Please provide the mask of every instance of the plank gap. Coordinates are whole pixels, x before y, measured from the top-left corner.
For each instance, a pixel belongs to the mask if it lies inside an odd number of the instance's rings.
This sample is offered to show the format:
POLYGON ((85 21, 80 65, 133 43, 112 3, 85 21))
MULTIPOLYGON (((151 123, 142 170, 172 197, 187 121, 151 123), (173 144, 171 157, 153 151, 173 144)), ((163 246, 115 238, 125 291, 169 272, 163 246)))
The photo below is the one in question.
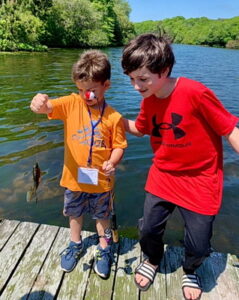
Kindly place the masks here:
POLYGON ((57 289, 54 297, 53 300, 56 300, 60 291, 62 285, 66 272, 63 272, 62 276, 57 289))

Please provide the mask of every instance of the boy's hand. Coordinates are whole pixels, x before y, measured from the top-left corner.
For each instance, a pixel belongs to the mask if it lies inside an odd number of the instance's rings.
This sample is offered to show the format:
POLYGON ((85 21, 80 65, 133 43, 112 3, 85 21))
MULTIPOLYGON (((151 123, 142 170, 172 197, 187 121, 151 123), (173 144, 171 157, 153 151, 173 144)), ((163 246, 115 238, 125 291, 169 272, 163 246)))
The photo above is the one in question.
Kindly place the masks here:
POLYGON ((106 176, 109 176, 114 175, 115 169, 114 165, 113 164, 113 163, 108 160, 109 161, 104 161, 102 167, 103 170, 106 176))
POLYGON ((48 114, 52 112, 52 107, 48 98, 48 95, 44 94, 36 94, 38 95, 34 96, 32 100, 30 105, 30 109, 34 112, 40 114, 48 114))

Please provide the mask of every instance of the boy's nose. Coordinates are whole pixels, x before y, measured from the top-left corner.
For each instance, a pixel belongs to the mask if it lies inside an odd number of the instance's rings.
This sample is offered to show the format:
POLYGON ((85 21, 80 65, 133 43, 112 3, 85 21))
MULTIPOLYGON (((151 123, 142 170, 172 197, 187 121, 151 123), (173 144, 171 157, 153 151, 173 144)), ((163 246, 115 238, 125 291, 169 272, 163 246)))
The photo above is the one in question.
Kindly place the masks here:
POLYGON ((86 91, 85 94, 85 98, 88 100, 92 100, 96 98, 95 95, 92 91, 86 91))
POLYGON ((140 85, 138 83, 134 83, 134 89, 138 91, 139 89, 140 91, 140 85))

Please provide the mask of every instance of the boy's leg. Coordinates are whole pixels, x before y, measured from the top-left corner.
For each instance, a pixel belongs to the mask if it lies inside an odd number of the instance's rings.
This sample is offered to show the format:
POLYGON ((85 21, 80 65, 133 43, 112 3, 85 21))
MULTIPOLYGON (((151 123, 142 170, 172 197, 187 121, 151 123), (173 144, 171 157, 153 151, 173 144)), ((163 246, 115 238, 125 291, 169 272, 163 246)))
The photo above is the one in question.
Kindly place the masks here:
POLYGON ((140 243, 143 253, 147 255, 151 264, 155 265, 159 264, 163 255, 164 249, 163 236, 168 218, 169 218, 173 211, 175 207, 175 205, 167 201, 149 193, 146 193, 146 196, 144 206, 144 212, 142 225, 140 227, 140 243))
MULTIPOLYGON (((184 238, 185 252, 185 260, 183 264, 183 269, 185 274, 194 274, 195 270, 201 265, 204 260, 210 253, 210 246, 211 248, 210 240, 212 236, 213 223, 215 219, 215 216, 199 214, 180 207, 179 208, 180 212, 184 220, 185 224, 185 234, 184 238)), ((183 287, 184 295, 186 299, 196 299, 201 295, 201 290, 197 288, 187 287, 183 287)))
POLYGON ((110 221, 108 218, 107 220, 103 219, 97 219, 96 221, 96 225, 97 231, 99 238, 99 243, 96 248, 95 250, 94 259, 94 271, 101 277, 105 279, 109 277, 110 273, 111 266, 112 260, 112 251, 111 246, 112 242, 112 238, 110 226, 110 221), (106 237, 105 235, 107 233, 105 232, 108 228, 108 232, 106 237))
POLYGON ((109 277, 110 273, 111 266, 112 260, 112 251, 111 246, 112 242, 112 238, 110 226, 111 207, 112 195, 112 191, 96 194, 92 194, 90 199, 91 213, 93 218, 96 219, 96 227, 99 238, 99 243, 95 249, 94 260, 94 269, 97 274, 101 277, 105 279, 109 277))
POLYGON ((87 206, 85 204, 85 193, 80 192, 76 192, 66 189, 64 196, 64 205, 63 214, 70 217, 69 218, 70 230, 71 240, 68 246, 61 254, 61 268, 67 272, 71 272, 75 267, 80 257, 80 255, 83 249, 83 243, 81 239, 81 235, 83 220, 83 214, 85 211, 87 206))
POLYGON ((98 219, 96 222, 97 232, 99 236, 99 243, 96 248, 95 250, 94 259, 94 265, 93 267, 95 272, 101 277, 105 279, 109 277, 111 268, 112 258, 112 251, 111 247, 112 241, 112 237, 110 227, 110 220, 105 220, 98 219), (105 235, 105 230, 108 229, 108 232, 106 237, 105 235))
MULTIPOLYGON (((148 261, 145 261, 149 264, 155 269, 157 268, 160 262, 164 252, 163 234, 164 234, 166 224, 168 219, 172 213, 175 207, 175 205, 156 196, 146 192, 146 196, 144 206, 144 210, 143 221, 140 227, 140 242, 141 248, 144 254, 148 256, 148 261)), ((135 277, 136 283, 143 287, 149 283, 149 279, 142 275, 136 273, 135 277)))
POLYGON ((61 254, 61 268, 66 272, 71 272, 75 267, 79 259, 81 253, 83 249, 83 243, 81 237, 81 233, 83 221, 83 216, 81 216, 77 218, 75 217, 69 217, 70 223, 70 230, 71 240, 68 246, 61 254))
POLYGON ((81 242, 81 234, 83 222, 83 215, 77 218, 73 217, 69 217, 70 229, 71 241, 77 243, 81 242))
POLYGON ((99 219, 97 220, 96 221, 96 227, 99 238, 99 243, 101 247, 101 248, 105 249, 108 245, 106 238, 104 238, 106 228, 110 228, 110 220, 108 219, 104 220, 106 219, 99 219))

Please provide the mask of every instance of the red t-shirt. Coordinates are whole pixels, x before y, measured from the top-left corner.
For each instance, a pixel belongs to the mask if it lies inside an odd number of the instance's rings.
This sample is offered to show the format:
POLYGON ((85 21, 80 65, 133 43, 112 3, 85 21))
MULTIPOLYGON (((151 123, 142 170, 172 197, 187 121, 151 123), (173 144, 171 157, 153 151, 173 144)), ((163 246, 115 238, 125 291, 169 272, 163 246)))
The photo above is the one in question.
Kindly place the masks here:
POLYGON ((186 78, 180 77, 172 93, 166 98, 160 99, 153 95, 147 98, 143 99, 140 112, 136 121, 136 127, 141 133, 150 135, 150 141, 154 155, 153 162, 148 175, 145 190, 164 199, 195 212, 208 215, 213 215, 218 213, 221 205, 223 182, 223 169, 222 136, 229 134, 237 124, 238 118, 229 113, 223 106, 212 91, 200 83, 186 78))

